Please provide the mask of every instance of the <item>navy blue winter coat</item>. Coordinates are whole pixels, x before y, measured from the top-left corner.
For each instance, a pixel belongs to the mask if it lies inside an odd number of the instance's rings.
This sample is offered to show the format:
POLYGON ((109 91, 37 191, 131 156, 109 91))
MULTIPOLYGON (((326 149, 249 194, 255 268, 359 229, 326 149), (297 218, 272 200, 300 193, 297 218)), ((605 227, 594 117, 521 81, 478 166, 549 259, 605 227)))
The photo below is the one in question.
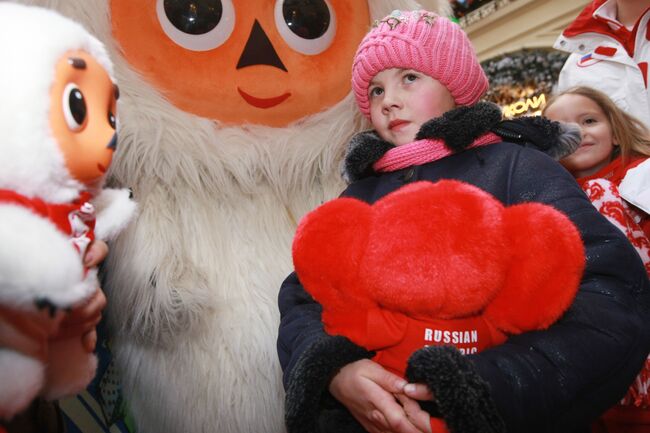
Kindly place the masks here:
MULTIPOLYGON (((574 432, 582 429, 624 395, 650 350, 650 286, 642 263, 624 235, 599 214, 570 174, 556 162, 541 152, 505 141, 484 147, 462 150, 441 160, 388 173, 378 174, 366 170, 369 161, 348 160, 348 170, 356 170, 357 179, 341 194, 372 203, 410 182, 455 179, 480 187, 508 206, 524 202, 539 202, 552 206, 566 214, 580 231, 585 246, 586 268, 577 296, 566 314, 547 330, 513 336, 505 343, 476 354, 452 360, 470 382, 465 385, 482 387, 485 392, 470 396, 469 404, 476 413, 476 420, 454 424, 456 429, 466 431, 483 430, 482 425, 491 425, 494 431, 523 432, 574 432), (494 407, 499 419, 490 419, 494 407)), ((363 431, 346 410, 328 392, 329 381, 338 370, 348 363, 374 355, 341 336, 332 337, 325 333, 320 319, 321 307, 304 290, 293 272, 283 283, 279 295, 281 318, 278 342, 278 351, 287 392, 287 426, 290 432, 363 431)), ((435 386, 440 377, 431 377, 440 366, 441 351, 430 346, 417 351, 409 362, 410 378, 435 386)), ((447 418, 445 401, 431 412, 447 418)), ((446 398, 433 391, 438 398, 446 398)))

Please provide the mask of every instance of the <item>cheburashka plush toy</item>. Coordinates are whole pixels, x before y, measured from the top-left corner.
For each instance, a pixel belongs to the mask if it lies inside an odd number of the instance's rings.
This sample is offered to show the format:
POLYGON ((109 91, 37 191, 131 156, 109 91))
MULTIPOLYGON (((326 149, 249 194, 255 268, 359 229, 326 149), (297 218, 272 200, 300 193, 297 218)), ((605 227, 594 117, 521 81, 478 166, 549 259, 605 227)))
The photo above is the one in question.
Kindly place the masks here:
POLYGON ((0 2, 0 54, 2 61, 0 76, 0 155, 0 304, 0 419, 8 419, 23 409, 37 396, 53 399, 76 392, 84 388, 95 374, 96 359, 93 353, 84 348, 80 337, 49 341, 69 308, 93 294, 99 288, 95 269, 84 268, 82 261, 86 249, 95 237, 108 240, 126 226, 136 209, 128 190, 102 189, 104 176, 111 162, 116 143, 116 109, 117 88, 112 77, 112 65, 102 44, 76 23, 48 10, 0 2))
POLYGON ((432 431, 502 431, 503 426, 477 376, 465 367, 464 356, 504 342, 509 335, 545 328, 558 319, 575 297, 584 266, 584 250, 578 230, 565 215, 547 205, 531 203, 505 207, 494 197, 475 186, 452 180, 442 180, 436 183, 420 182, 403 187, 370 205, 354 198, 339 198, 325 204, 308 214, 299 225, 293 245, 293 256, 297 275, 307 291, 323 306, 322 321, 328 334, 345 336, 358 345, 375 352, 374 360, 394 373, 428 385, 444 406, 436 409, 445 422, 432 418, 432 431), (424 346, 437 346, 437 365, 419 365, 417 353, 411 358, 407 374, 407 359, 424 346))

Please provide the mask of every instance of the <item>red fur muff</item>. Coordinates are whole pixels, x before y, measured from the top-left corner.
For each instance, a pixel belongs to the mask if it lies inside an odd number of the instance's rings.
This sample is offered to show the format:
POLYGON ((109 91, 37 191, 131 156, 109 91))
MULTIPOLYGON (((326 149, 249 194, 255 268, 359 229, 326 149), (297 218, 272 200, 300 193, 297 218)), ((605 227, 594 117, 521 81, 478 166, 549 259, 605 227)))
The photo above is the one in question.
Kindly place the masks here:
POLYGON ((297 275, 307 291, 323 306, 323 321, 328 334, 343 335, 367 349, 377 350, 400 343, 411 319, 435 322, 477 318, 487 324, 493 345, 504 341, 507 335, 547 327, 559 318, 572 302, 579 285, 584 267, 584 249, 578 230, 565 215, 549 206, 538 203, 527 203, 505 208, 497 199, 477 187, 457 181, 443 180, 436 183, 419 182, 408 185, 382 198, 373 205, 351 198, 339 198, 326 203, 305 216, 298 227, 293 246, 293 258, 297 275), (368 328, 377 325, 378 319, 391 323, 379 332, 368 328))

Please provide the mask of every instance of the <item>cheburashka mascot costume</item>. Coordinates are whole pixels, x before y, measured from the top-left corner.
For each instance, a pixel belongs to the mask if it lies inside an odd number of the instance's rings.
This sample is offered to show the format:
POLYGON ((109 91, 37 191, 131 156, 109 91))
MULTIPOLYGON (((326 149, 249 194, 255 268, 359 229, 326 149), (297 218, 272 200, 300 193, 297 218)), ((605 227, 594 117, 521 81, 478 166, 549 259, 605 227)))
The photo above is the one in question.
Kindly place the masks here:
POLYGON ((228 433, 283 432, 284 394, 275 344, 279 320, 277 294, 281 283, 292 268, 290 249, 297 222, 305 213, 344 189, 339 166, 351 135, 364 127, 349 91, 352 55, 373 21, 396 9, 425 9, 449 14, 448 1, 367 0, 245 0, 34 0, 82 22, 108 46, 116 66, 121 93, 120 153, 111 168, 113 183, 131 187, 141 209, 137 221, 110 247, 105 284, 113 351, 129 407, 140 433, 213 432, 228 433))

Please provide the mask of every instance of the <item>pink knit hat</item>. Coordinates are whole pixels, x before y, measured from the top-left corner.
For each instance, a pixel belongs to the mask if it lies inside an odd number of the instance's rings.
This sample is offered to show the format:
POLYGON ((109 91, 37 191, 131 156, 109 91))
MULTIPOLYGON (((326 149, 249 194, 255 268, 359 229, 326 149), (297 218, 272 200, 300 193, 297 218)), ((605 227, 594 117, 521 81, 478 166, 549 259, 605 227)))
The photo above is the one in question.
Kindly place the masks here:
POLYGON ((368 90, 370 82, 375 75, 383 70, 393 68, 404 68, 417 70, 437 80, 449 90, 457 105, 471 105, 477 102, 488 89, 488 80, 479 63, 471 43, 460 26, 443 17, 427 11, 400 11, 396 10, 382 20, 376 22, 372 29, 363 39, 356 53, 352 70, 352 87, 359 107, 364 116, 369 117, 370 108, 368 90))

